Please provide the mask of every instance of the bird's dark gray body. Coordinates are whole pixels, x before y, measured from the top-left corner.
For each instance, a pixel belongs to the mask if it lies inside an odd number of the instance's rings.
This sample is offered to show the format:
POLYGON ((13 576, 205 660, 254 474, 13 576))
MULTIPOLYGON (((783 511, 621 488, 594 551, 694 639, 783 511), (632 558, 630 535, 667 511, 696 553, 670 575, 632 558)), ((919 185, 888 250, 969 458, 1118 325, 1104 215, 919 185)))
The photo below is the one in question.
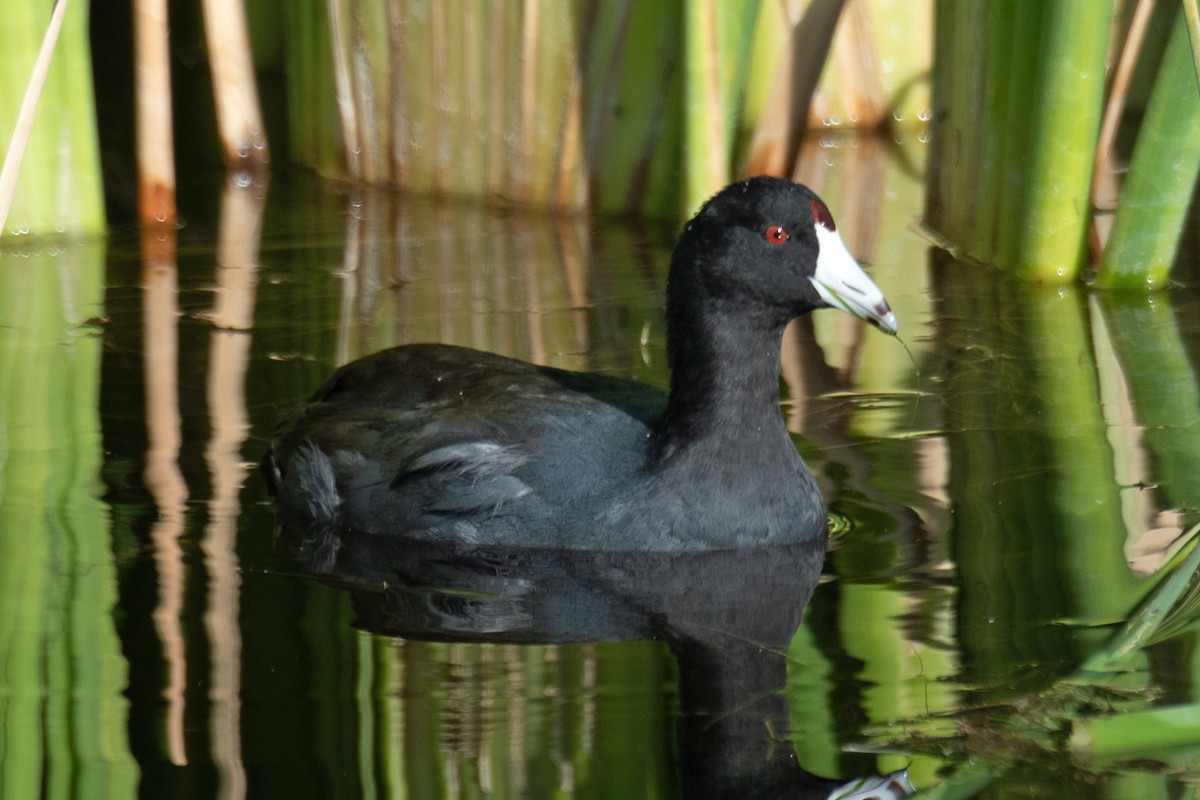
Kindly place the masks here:
POLYGON ((788 543, 824 535, 825 513, 817 488, 799 455, 790 447, 766 486, 756 478, 762 468, 717 456, 697 471, 689 462, 707 458, 705 453, 678 452, 664 464, 650 465, 646 446, 666 404, 667 394, 644 384, 597 375, 537 367, 504 357, 447 345, 411 345, 383 351, 343 367, 315 394, 306 410, 282 431, 272 457, 282 505, 324 528, 319 545, 329 558, 336 554, 338 530, 489 545, 517 542, 526 547, 614 550, 622 549, 687 550, 788 543), (514 407, 522 411, 514 425, 514 407))

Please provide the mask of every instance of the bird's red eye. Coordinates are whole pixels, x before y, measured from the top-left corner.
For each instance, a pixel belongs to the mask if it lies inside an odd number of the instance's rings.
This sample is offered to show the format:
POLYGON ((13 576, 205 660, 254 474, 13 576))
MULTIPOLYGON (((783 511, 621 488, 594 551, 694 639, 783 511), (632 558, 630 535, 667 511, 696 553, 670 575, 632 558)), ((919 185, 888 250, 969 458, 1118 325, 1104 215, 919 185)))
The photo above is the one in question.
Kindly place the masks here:
POLYGON ((782 244, 789 240, 789 234, 783 226, 777 225, 770 225, 765 232, 765 237, 770 244, 782 244))

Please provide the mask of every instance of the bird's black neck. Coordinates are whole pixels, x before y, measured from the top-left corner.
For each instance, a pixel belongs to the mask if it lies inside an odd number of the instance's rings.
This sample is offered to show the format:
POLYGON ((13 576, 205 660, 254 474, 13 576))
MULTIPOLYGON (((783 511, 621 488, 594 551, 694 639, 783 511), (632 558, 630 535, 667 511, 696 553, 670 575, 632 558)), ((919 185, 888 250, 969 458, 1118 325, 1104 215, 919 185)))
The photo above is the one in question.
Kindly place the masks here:
POLYGON ((765 460, 778 453, 795 454, 780 413, 779 377, 781 340, 785 321, 746 318, 746 314, 727 314, 718 303, 708 303, 689 313, 672 315, 668 321, 671 385, 667 409, 650 442, 650 462, 665 463, 686 450, 713 449, 713 455, 733 457, 742 450, 765 460))

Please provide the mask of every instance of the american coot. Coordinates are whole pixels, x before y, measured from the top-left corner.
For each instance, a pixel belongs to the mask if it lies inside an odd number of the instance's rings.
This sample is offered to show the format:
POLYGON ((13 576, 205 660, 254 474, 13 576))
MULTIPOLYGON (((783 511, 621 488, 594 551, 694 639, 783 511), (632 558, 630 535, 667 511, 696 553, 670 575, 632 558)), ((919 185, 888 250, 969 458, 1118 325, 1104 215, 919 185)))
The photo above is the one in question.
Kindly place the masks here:
POLYGON ((823 202, 808 188, 776 178, 755 178, 729 186, 708 201, 685 227, 672 256, 667 289, 667 337, 671 382, 669 394, 637 382, 541 367, 465 348, 432 344, 400 346, 343 365, 316 393, 302 414, 284 426, 265 465, 283 523, 307 530, 302 557, 315 571, 331 568, 347 537, 383 535, 475 545, 592 550, 696 550, 784 544, 826 538, 825 503, 783 423, 778 401, 781 336, 788 320, 820 307, 836 307, 894 335, 897 321, 881 293, 848 253, 823 202))

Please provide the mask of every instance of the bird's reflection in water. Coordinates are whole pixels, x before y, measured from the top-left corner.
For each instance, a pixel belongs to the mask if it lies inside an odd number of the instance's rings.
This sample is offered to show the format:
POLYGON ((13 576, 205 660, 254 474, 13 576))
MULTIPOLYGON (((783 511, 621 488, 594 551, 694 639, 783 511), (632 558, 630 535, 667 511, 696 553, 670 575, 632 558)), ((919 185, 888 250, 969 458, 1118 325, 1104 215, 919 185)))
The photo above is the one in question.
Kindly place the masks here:
POLYGON ((786 651, 820 575, 825 543, 812 541, 791 546, 703 552, 599 552, 469 547, 283 526, 279 541, 294 562, 311 571, 318 563, 325 572, 313 576, 349 591, 359 626, 374 633, 417 640, 539 644, 649 639, 666 641, 678 662, 680 709, 677 736, 681 793, 684 798, 899 798, 912 791, 903 773, 849 784, 811 775, 799 767, 787 736, 789 715, 784 690, 788 666, 786 651), (330 536, 337 536, 335 562, 327 558, 330 536))

